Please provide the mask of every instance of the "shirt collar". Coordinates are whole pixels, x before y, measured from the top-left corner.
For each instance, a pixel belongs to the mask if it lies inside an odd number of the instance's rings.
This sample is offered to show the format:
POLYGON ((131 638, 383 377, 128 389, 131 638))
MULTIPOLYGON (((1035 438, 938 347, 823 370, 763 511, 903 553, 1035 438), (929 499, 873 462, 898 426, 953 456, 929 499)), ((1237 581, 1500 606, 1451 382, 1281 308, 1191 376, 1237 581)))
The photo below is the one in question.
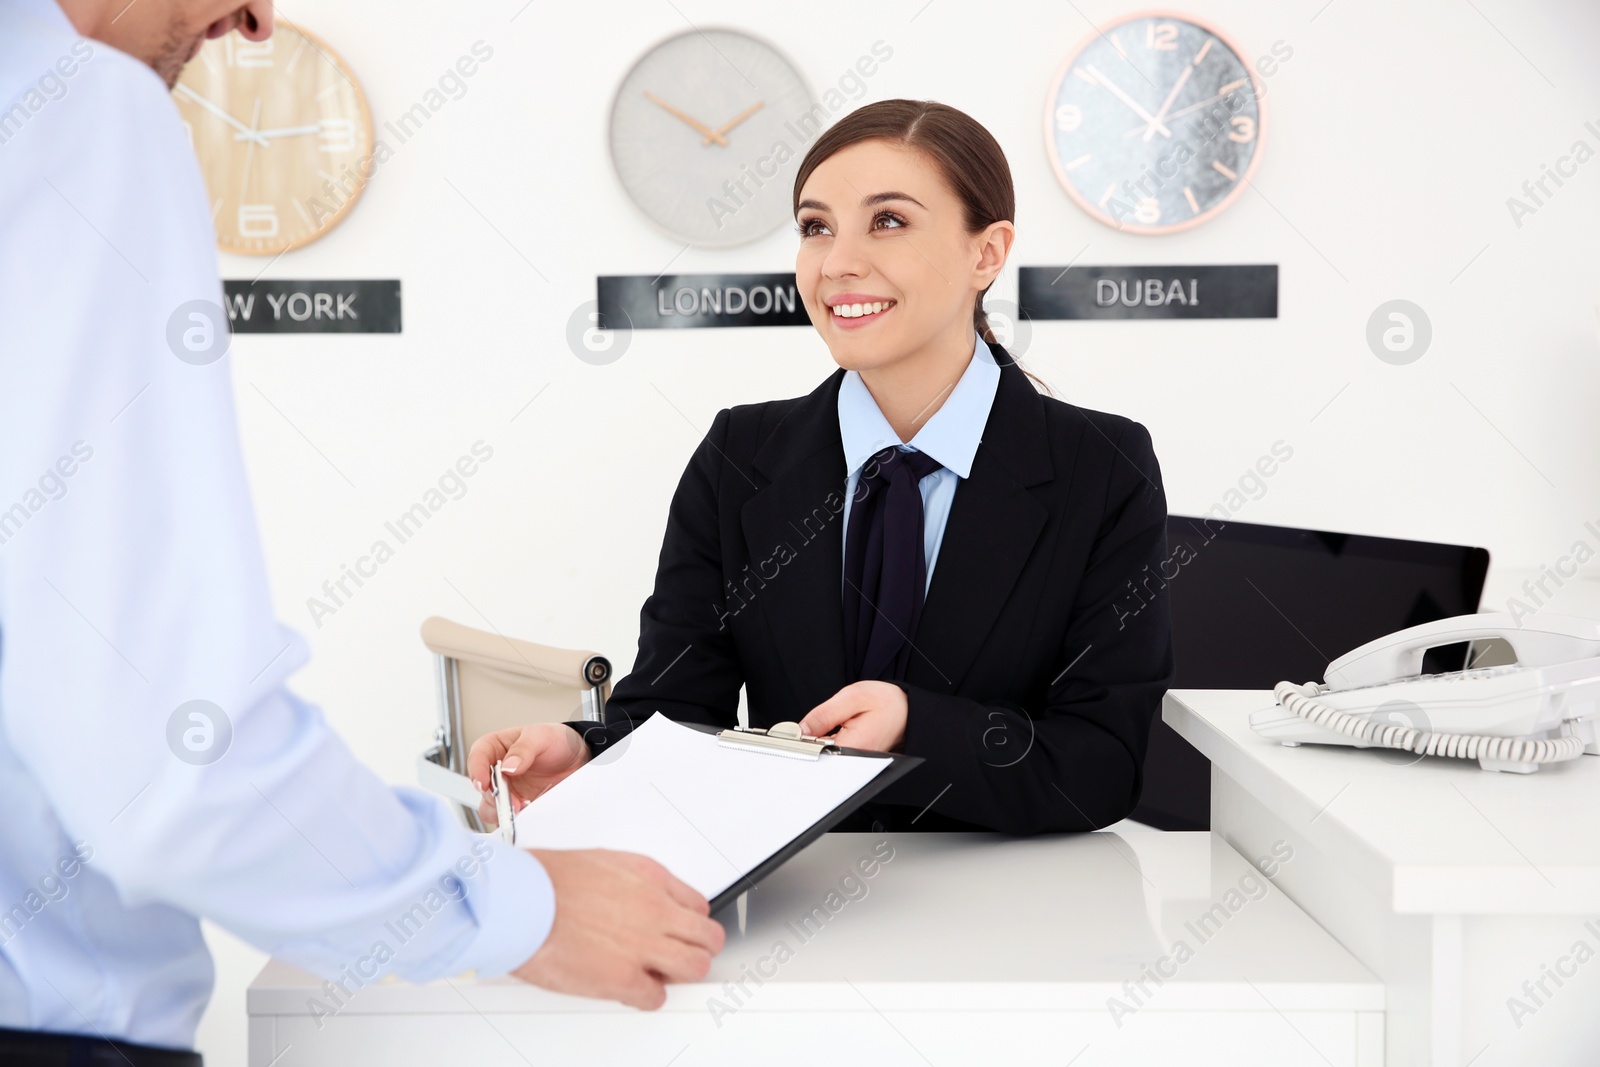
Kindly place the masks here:
POLYGON ((902 442, 882 413, 859 374, 854 369, 846 372, 838 393, 838 416, 848 475, 859 469, 873 454, 890 445, 909 445, 927 454, 962 478, 968 477, 997 389, 1001 371, 980 335, 974 332, 974 354, 958 382, 940 407, 909 442, 902 442))

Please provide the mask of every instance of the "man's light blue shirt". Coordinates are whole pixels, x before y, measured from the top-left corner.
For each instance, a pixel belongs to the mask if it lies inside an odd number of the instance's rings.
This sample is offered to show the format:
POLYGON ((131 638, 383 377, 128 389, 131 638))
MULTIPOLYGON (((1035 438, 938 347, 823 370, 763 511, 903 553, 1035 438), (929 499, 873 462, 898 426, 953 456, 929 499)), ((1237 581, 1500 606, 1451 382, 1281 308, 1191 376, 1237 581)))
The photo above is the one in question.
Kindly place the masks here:
POLYGON ((904 451, 922 451, 938 461, 943 466, 918 482, 924 505, 924 542, 927 584, 931 579, 958 483, 968 477, 999 384, 1000 370, 983 338, 974 332, 974 351, 967 367, 941 406, 909 442, 902 442, 882 413, 859 373, 853 370, 846 372, 838 393, 839 422, 848 476, 844 509, 844 529, 847 535, 851 508, 864 464, 873 454, 892 444, 904 451))
POLYGON ((238 436, 230 357, 206 346, 227 340, 213 229, 198 163, 166 86, 149 67, 103 43, 82 40, 54 0, 0 0, 0 222, 0 651, 0 1027, 101 1036, 189 1049, 214 981, 200 917, 331 981, 315 994, 313 1012, 331 1016, 387 975, 426 981, 474 969, 484 976, 509 972, 539 949, 555 917, 549 876, 530 853, 466 830, 439 798, 380 781, 287 682, 310 656, 306 639, 277 623, 238 436))

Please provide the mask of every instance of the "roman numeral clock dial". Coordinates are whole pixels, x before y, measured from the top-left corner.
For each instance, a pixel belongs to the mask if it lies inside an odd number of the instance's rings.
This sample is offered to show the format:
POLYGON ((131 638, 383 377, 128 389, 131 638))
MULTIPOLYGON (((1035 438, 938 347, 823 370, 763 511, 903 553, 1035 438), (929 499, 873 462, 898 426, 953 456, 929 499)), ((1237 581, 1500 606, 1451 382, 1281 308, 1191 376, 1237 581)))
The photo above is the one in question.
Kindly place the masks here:
POLYGON ((1218 215, 1238 197, 1258 164, 1265 123, 1261 87, 1247 60, 1221 31, 1190 16, 1145 12, 1104 25, 1083 40, 1065 62, 1048 93, 1045 120, 1047 152, 1056 175, 1071 198, 1093 218, 1126 232, 1155 235, 1186 230, 1218 215))
POLYGON ((207 42, 184 71, 172 94, 205 175, 219 249, 232 253, 275 255, 321 237, 346 217, 374 167, 372 122, 365 97, 347 65, 319 38, 279 17, 273 37, 253 43, 234 33, 207 42))

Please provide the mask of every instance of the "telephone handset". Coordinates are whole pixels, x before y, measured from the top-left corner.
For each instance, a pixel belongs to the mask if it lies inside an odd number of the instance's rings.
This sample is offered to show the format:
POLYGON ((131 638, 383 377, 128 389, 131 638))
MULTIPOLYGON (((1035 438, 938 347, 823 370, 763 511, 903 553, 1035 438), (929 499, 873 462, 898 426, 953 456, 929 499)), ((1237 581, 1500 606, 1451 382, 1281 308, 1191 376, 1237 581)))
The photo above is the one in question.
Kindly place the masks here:
POLYGON ((1322 684, 1281 682, 1273 690, 1279 706, 1252 714, 1251 725, 1259 734, 1293 747, 1305 742, 1403 749, 1422 754, 1477 759, 1484 769, 1531 774, 1542 764, 1565 761, 1586 753, 1600 755, 1600 621, 1545 614, 1521 621, 1507 613, 1479 613, 1425 623, 1367 643, 1331 662, 1322 684), (1516 664, 1421 675, 1424 652, 1439 645, 1500 639, 1513 648, 1516 664))

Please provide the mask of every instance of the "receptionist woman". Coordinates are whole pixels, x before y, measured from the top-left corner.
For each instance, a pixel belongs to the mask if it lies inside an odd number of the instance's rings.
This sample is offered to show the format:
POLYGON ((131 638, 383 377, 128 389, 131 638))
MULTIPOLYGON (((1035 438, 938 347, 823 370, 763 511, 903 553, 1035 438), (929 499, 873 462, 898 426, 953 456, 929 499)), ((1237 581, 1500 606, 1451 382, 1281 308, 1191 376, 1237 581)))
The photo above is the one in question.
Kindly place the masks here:
POLYGON ((637 661, 609 699, 606 724, 539 724, 483 737, 470 752, 470 773, 481 789, 499 758, 521 806, 656 711, 676 720, 733 726, 743 684, 752 727, 792 721, 850 747, 915 754, 926 761, 857 812, 842 830, 1091 831, 1128 815, 1139 795, 1150 724, 1173 673, 1168 603, 1156 574, 1165 552, 1165 496, 1149 433, 1139 423, 1044 396, 989 330, 981 301, 1005 264, 1015 235, 1013 186, 1006 158, 991 135, 963 112, 934 102, 891 100, 863 106, 823 133, 807 152, 795 180, 796 282, 813 325, 840 368, 806 396, 722 409, 689 462, 670 506, 654 590, 643 605, 637 661))

